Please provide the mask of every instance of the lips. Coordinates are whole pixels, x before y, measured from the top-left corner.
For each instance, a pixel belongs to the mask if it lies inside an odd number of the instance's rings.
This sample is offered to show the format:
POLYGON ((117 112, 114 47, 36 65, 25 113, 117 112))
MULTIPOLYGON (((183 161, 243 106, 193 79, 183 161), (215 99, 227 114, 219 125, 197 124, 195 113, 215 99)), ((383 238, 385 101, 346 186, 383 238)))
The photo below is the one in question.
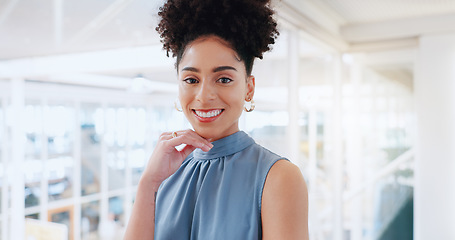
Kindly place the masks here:
POLYGON ((215 120, 220 116, 223 111, 223 109, 212 109, 208 110, 193 110, 193 112, 198 119, 202 122, 210 122, 215 120))

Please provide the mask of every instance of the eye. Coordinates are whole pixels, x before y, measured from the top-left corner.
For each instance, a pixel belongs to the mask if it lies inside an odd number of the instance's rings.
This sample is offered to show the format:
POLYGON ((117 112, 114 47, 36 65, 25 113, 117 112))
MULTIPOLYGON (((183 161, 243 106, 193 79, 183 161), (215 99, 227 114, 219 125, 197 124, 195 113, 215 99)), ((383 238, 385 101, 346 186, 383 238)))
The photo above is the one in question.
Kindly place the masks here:
POLYGON ((217 80, 217 82, 224 83, 226 84, 231 82, 234 80, 227 78, 221 78, 217 80))
POLYGON ((188 84, 194 84, 199 82, 195 79, 193 78, 186 78, 188 79, 184 79, 183 81, 188 84))

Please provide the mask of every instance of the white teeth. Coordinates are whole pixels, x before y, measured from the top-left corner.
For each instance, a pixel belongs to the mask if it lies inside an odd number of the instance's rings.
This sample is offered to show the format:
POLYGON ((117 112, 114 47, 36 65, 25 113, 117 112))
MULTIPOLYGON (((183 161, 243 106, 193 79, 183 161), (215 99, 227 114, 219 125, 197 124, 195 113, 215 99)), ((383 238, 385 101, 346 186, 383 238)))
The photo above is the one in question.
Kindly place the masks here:
POLYGON ((209 118, 214 117, 218 115, 223 111, 221 110, 215 110, 207 112, 199 111, 195 110, 195 113, 200 117, 205 118, 209 118))

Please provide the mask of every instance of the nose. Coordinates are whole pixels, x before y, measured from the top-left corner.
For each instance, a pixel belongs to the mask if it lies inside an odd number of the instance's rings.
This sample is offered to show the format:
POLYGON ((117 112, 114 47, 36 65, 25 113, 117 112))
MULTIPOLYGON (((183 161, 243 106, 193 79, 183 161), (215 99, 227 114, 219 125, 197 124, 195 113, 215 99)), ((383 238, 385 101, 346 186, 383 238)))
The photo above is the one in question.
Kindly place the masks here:
POLYGON ((216 98, 216 91, 215 86, 208 81, 206 80, 207 81, 202 81, 202 84, 200 84, 196 95, 196 100, 203 103, 206 102, 213 100, 216 98))

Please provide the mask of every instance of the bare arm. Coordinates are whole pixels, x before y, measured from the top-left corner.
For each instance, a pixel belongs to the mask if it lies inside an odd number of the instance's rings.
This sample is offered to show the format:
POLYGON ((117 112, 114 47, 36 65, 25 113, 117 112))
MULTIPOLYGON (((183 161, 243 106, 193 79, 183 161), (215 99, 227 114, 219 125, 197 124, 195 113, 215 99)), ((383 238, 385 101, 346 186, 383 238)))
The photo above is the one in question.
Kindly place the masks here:
POLYGON ((153 239, 154 235, 155 219, 155 203, 157 192, 159 185, 152 186, 147 184, 145 180, 141 179, 139 183, 135 201, 132 211, 131 217, 130 217, 124 238, 125 240, 134 239, 153 239))
POLYGON ((155 208, 156 198, 160 184, 168 177, 174 173, 180 166, 184 160, 194 149, 199 148, 208 152, 213 145, 208 141, 201 137, 191 130, 186 130, 177 132, 177 137, 173 137, 171 133, 163 133, 160 138, 150 159, 143 173, 139 182, 136 198, 128 224, 124 238, 126 240, 140 240, 145 239, 149 240, 154 238, 155 216, 155 208), (179 152, 175 147, 185 143, 187 145, 179 152))
POLYGON ((297 166, 285 160, 280 160, 274 164, 269 173, 265 184, 262 199, 262 205, 261 209, 262 215, 263 239, 267 240, 271 239, 276 240, 282 240, 286 239, 293 240, 297 239, 302 240, 309 240, 308 227, 308 194, 306 184, 302 175, 297 166))

